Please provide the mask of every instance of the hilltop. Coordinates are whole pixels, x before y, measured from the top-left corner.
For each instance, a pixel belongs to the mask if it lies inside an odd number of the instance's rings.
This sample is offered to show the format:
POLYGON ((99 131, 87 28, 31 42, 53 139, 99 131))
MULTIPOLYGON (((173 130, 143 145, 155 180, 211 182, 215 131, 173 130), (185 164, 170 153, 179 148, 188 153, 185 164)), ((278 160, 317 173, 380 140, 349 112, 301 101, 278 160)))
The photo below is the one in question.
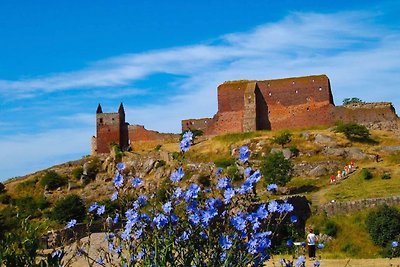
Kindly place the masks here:
MULTIPOLYGON (((293 196, 304 196, 310 204, 312 215, 305 223, 323 228, 325 217, 323 210, 329 205, 368 199, 387 198, 399 196, 400 182, 400 137, 396 131, 371 130, 371 142, 351 142, 341 133, 334 132, 332 128, 291 129, 292 141, 283 148, 271 142, 272 138, 281 133, 277 131, 262 131, 222 135, 207 139, 200 137, 194 140, 194 144, 182 160, 177 143, 161 143, 157 141, 136 143, 131 151, 122 152, 115 148, 109 156, 99 157, 87 157, 55 166, 17 179, 4 182, 7 191, 0 195, 2 213, 15 216, 15 210, 24 216, 30 215, 40 226, 44 233, 49 229, 64 227, 49 218, 55 203, 69 194, 80 195, 87 207, 93 202, 107 202, 114 191, 112 180, 115 172, 115 164, 120 161, 126 163, 125 176, 130 177, 140 177, 144 179, 145 186, 161 198, 168 186, 169 177, 172 171, 182 164, 186 174, 184 178, 185 183, 197 182, 201 184, 216 183, 217 179, 213 174, 218 167, 223 167, 226 175, 233 176, 237 173, 243 173, 243 169, 235 163, 239 148, 245 144, 251 151, 250 161, 255 168, 259 167, 263 159, 272 152, 282 151, 285 157, 294 164, 293 179, 272 196, 268 194, 264 185, 260 183, 257 189, 263 201, 270 197, 283 199, 293 196), (356 170, 345 178, 337 180, 336 184, 331 184, 329 178, 351 162, 355 162, 356 170), (64 180, 64 184, 52 189, 42 183, 46 173, 55 173, 64 180), (373 178, 367 181, 363 176, 362 169, 368 169, 373 178), (379 154, 379 162, 375 161, 379 154)), ((328 213, 330 220, 339 225, 346 225, 348 229, 342 228, 331 244, 326 253, 334 257, 352 254, 356 257, 376 257, 380 249, 373 245, 362 225, 358 226, 351 225, 354 217, 365 218, 367 206, 360 205, 356 207, 350 205, 348 211, 328 213), (360 248, 355 252, 340 246, 340 242, 354 230, 359 231, 359 238, 348 245, 356 248, 363 244, 365 250, 360 248)), ((240 178, 234 184, 241 184, 240 178)))

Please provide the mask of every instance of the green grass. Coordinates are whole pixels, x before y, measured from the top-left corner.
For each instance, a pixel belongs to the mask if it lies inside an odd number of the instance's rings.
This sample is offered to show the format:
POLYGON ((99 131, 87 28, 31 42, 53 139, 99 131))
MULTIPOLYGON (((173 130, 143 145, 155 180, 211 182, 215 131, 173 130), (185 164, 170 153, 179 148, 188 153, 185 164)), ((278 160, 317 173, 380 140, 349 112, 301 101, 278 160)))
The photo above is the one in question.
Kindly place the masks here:
POLYGON ((377 169, 369 168, 373 175, 373 179, 367 180, 363 179, 360 170, 357 170, 355 174, 352 175, 348 178, 339 182, 337 185, 327 187, 323 189, 324 191, 322 192, 320 202, 325 203, 333 199, 337 201, 347 201, 361 199, 380 197, 385 197, 399 195, 400 181, 400 177, 396 174, 392 174, 392 178, 387 180, 381 179, 382 171, 383 170, 376 168, 377 169))
MULTIPOLYGON (((336 237, 327 243, 326 246, 322 252, 324 258, 331 258, 335 259, 346 258, 376 258, 380 256, 381 248, 373 244, 373 243, 366 229, 365 220, 370 210, 365 210, 355 213, 329 217, 329 220, 337 224, 338 228, 336 237)), ((311 225, 322 233, 328 218, 322 214, 312 216, 307 222, 307 225, 311 225)))
POLYGON ((237 133, 231 133, 218 136, 214 137, 213 140, 226 143, 233 143, 238 142, 243 140, 248 139, 254 138, 262 136, 262 133, 259 131, 255 132, 237 133))

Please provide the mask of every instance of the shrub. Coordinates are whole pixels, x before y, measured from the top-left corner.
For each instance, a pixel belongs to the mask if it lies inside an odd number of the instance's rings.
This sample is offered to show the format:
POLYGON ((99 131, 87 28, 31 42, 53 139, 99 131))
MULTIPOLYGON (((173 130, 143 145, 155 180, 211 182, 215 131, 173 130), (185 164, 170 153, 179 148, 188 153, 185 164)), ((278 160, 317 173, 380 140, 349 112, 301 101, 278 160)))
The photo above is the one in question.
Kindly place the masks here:
POLYGON ((345 98, 343 101, 343 105, 346 105, 356 103, 363 103, 365 102, 360 99, 356 97, 351 97, 353 98, 345 98))
POLYGON ((367 228, 370 235, 374 243, 377 245, 384 247, 390 242, 396 238, 400 233, 400 213, 398 209, 385 205, 375 210, 370 212, 367 217, 366 222, 367 228))
POLYGON ((28 197, 24 197, 16 199, 15 200, 15 204, 18 208, 19 212, 21 215, 21 217, 26 217, 30 216, 34 218, 42 216, 41 215, 41 211, 49 206, 49 202, 42 196, 38 197, 26 196, 28 197))
POLYGON ((67 184, 67 178, 60 175, 57 172, 53 171, 47 171, 41 179, 40 184, 44 187, 46 187, 46 185, 49 190, 54 190, 67 184))
POLYGON ((157 144, 155 148, 153 149, 156 151, 160 151, 160 150, 162 146, 161 144, 157 144))
POLYGON ((79 180, 81 177, 83 173, 83 167, 81 166, 79 167, 77 167, 72 170, 72 176, 77 180, 79 180))
POLYGON ((39 179, 36 177, 33 179, 27 180, 17 185, 17 188, 20 190, 24 190, 29 189, 35 187, 35 186, 39 179))
POLYGON ((61 223, 64 223, 72 219, 75 219, 80 222, 84 220, 86 213, 86 209, 82 199, 77 195, 73 194, 71 194, 57 201, 52 212, 52 219, 53 219, 61 223))
POLYGON ((209 187, 211 185, 211 181, 209 176, 205 175, 202 175, 198 177, 198 183, 202 185, 204 187, 209 187))
POLYGON ((373 174, 368 170, 370 169, 364 168, 361 171, 361 178, 365 180, 369 180, 373 178, 373 174))
POLYGON ((260 170, 264 177, 264 180, 266 185, 274 183, 280 186, 283 186, 290 181, 292 176, 293 166, 290 160, 285 159, 282 152, 275 153, 270 153, 261 163, 260 170))
POLYGON ((227 168, 227 167, 235 164, 235 159, 231 158, 220 158, 222 159, 218 159, 214 161, 214 164, 217 166, 215 167, 227 168))
POLYGON ((4 184, 0 182, 0 193, 1 193, 5 192, 5 188, 4 184))
POLYGON ((381 179, 387 180, 385 179, 391 179, 391 174, 389 173, 384 173, 383 175, 382 173, 381 179))
POLYGON ((289 149, 294 156, 297 157, 299 155, 300 151, 296 146, 293 145, 289 147, 289 149))
POLYGON ((274 136, 271 141, 271 143, 281 145, 282 147, 283 148, 285 144, 287 144, 291 142, 291 140, 292 134, 287 131, 283 131, 278 135, 274 136))
POLYGON ((87 172, 86 174, 89 178, 94 179, 95 179, 97 174, 99 171, 101 166, 101 162, 99 158, 95 157, 87 164, 87 172))
POLYGON ((338 225, 333 221, 329 220, 325 223, 324 230, 325 234, 326 234, 332 237, 336 237, 336 236, 338 229, 338 225))
POLYGON ((0 203, 5 204, 10 204, 11 200, 11 196, 7 194, 0 194, 0 203))
POLYGON ((226 175, 234 181, 238 181, 243 180, 243 176, 239 173, 239 170, 237 166, 235 165, 231 165, 233 166, 229 166, 226 170, 226 175))
POLYGON ((162 160, 158 160, 155 164, 155 168, 159 168, 165 166, 166 165, 166 161, 162 160))
POLYGON ((339 122, 336 127, 334 131, 336 132, 343 133, 346 137, 348 139, 352 141, 370 141, 370 133, 368 129, 363 125, 362 125, 355 123, 345 123, 339 122))

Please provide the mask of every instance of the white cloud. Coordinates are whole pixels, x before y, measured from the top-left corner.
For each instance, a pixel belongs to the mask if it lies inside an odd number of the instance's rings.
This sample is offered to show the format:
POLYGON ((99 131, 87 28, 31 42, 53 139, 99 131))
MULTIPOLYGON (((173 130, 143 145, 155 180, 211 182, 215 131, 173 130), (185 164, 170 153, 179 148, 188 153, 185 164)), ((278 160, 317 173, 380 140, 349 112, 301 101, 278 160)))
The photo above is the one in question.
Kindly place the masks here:
MULTIPOLYGON (((212 116, 217 110, 216 86, 226 80, 249 79, 271 79, 285 77, 319 74, 326 74, 330 77, 334 97, 338 105, 344 97, 357 97, 369 101, 392 101, 399 112, 400 108, 400 96, 398 92, 400 61, 400 30, 376 24, 376 14, 361 12, 349 12, 330 14, 304 13, 293 13, 280 21, 262 25, 248 32, 226 34, 213 42, 189 46, 172 48, 138 54, 127 54, 95 62, 84 69, 73 72, 56 74, 25 80, 0 80, 0 95, 11 97, 86 88, 91 92, 110 89, 107 87, 130 88, 132 82, 146 78, 157 73, 179 75, 172 85, 177 95, 167 97, 158 104, 145 104, 140 102, 140 91, 122 91, 118 94, 137 94, 137 103, 125 103, 128 121, 132 124, 144 124, 146 128, 168 132, 179 132, 181 119, 212 116)), ((89 150, 92 129, 74 136, 75 141, 70 144, 71 150, 66 146, 59 147, 68 151, 83 151, 83 147, 89 150)), ((34 136, 24 151, 35 151, 39 147, 46 147, 49 141, 41 136, 34 136)), ((39 158, 39 154, 61 156, 61 152, 50 149, 44 153, 26 155, 39 158)), ((88 123, 93 114, 78 114, 78 118, 88 123)), ((67 139, 69 132, 63 131, 57 138, 67 139)), ((12 149, 9 141, 3 139, 0 144, 12 149)), ((50 139, 57 143, 57 139, 53 135, 50 139)), ((167 84, 165 90, 171 89, 171 84, 167 84)), ((147 85, 151 89, 151 78, 147 85)))

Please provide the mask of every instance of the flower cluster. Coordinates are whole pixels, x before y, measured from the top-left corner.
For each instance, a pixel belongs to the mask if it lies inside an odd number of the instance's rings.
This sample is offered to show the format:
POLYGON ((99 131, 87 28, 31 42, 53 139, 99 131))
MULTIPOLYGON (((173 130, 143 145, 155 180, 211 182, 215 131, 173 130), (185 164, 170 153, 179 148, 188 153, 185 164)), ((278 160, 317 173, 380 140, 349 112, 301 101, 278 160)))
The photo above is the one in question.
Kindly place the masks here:
MULTIPOLYGON (((129 184, 122 173, 125 168, 125 164, 119 163, 113 183, 117 191, 111 196, 111 201, 118 201, 120 206, 112 220, 113 223, 122 222, 121 230, 107 233, 105 238, 108 244, 108 250, 97 260, 97 264, 103 264, 106 259, 118 258, 123 266, 262 266, 269 258, 277 224, 283 222, 284 217, 293 211, 293 205, 286 201, 273 201, 260 202, 254 190, 263 175, 257 170, 252 170, 250 166, 243 171, 246 179, 241 185, 234 184, 229 177, 221 177, 222 169, 215 170, 215 178, 216 184, 211 188, 203 188, 195 183, 184 186, 179 185, 185 173, 182 167, 177 168, 169 177, 173 184, 167 191, 162 201, 152 191, 149 195, 137 193, 137 187, 143 185, 143 180, 138 177, 131 179, 129 184), (121 195, 122 193, 131 195, 128 203, 121 195)), ((189 131, 184 134, 180 146, 183 153, 189 149, 193 134, 189 131)), ((104 206, 94 203, 89 207, 88 212, 101 216, 107 213, 104 206)), ((249 147, 241 147, 239 160, 248 164, 250 153, 249 147)), ((290 218, 290 223, 296 223, 298 218, 294 214, 290 218)), ((277 190, 277 185, 270 184, 267 190, 277 190)), ((66 226, 73 227, 73 221, 66 226)), ((293 241, 287 242, 292 245, 293 241)))

